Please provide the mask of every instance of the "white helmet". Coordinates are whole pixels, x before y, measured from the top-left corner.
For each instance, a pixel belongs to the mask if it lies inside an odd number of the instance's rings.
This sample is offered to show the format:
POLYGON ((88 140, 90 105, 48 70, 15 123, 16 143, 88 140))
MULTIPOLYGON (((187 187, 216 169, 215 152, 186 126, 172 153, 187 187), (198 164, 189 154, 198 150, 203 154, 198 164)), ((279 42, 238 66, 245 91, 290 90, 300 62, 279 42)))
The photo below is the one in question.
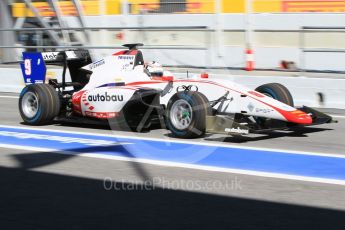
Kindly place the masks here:
POLYGON ((159 62, 155 61, 152 61, 147 64, 147 69, 152 77, 162 77, 164 71, 162 66, 159 62))

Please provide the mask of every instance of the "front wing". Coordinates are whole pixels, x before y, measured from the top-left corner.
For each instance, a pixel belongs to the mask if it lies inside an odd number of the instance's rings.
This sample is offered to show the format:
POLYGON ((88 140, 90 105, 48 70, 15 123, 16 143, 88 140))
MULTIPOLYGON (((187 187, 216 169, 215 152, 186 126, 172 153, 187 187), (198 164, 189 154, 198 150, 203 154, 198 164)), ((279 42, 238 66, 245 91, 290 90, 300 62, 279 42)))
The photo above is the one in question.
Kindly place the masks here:
POLYGON ((213 133, 235 135, 246 135, 250 133, 264 133, 271 132, 277 130, 290 130, 295 128, 302 127, 317 125, 328 123, 334 123, 338 122, 330 116, 326 114, 312 108, 304 106, 298 109, 304 112, 312 117, 313 123, 306 125, 298 124, 272 119, 267 119, 261 120, 261 125, 258 121, 258 118, 246 117, 241 114, 229 115, 225 115, 207 116, 206 121, 206 131, 209 133, 213 133))

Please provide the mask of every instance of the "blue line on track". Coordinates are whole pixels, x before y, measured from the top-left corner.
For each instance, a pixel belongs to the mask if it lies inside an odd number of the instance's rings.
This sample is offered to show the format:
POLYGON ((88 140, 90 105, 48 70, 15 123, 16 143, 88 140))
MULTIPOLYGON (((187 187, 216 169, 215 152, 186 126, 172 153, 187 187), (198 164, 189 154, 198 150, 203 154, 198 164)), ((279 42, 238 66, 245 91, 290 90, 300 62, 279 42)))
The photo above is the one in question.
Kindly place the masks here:
POLYGON ((164 140, 146 140, 105 136, 98 136, 90 134, 78 134, 37 130, 32 130, 17 128, 0 127, 0 143, 12 145, 54 149, 72 152, 71 154, 86 153, 98 154, 164 161, 236 169, 257 171, 264 172, 331 179, 345 180, 345 158, 340 158, 328 156, 324 156, 297 154, 286 152, 280 152, 264 150, 245 149, 228 147, 220 147, 192 144, 168 142, 164 142, 164 140))

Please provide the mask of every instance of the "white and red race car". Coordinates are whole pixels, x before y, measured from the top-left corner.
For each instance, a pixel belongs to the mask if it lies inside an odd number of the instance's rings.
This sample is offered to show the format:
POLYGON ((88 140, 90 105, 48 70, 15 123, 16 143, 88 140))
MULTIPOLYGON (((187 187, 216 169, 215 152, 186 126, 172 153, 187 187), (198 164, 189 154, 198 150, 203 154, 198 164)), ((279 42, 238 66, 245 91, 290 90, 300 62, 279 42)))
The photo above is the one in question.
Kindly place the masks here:
POLYGON ((96 121, 106 121, 116 125, 121 128, 126 127, 140 131, 144 128, 149 128, 152 124, 157 123, 170 130, 174 136, 182 138, 190 138, 203 136, 205 132, 237 135, 298 127, 332 122, 332 117, 305 106, 300 108, 294 108, 293 99, 287 88, 277 83, 271 83, 260 86, 254 90, 228 80, 210 79, 200 77, 177 79, 170 74, 154 75, 148 71, 145 65, 142 53, 137 47, 143 44, 126 44, 127 49, 92 63, 88 50, 36 53, 23 53, 22 72, 27 85, 20 94, 19 107, 21 116, 26 123, 32 125, 38 125, 45 124, 54 120, 82 120, 90 123, 96 121), (46 64, 59 64, 63 66, 62 82, 46 79, 46 64), (68 69, 72 82, 66 82, 66 73, 68 69))

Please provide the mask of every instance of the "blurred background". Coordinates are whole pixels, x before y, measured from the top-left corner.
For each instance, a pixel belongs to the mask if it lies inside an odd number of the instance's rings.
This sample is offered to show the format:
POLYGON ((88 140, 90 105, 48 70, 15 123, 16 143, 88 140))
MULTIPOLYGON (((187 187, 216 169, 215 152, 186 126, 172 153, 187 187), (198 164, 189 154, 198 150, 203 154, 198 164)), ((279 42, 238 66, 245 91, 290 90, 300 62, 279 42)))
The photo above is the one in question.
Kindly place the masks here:
POLYGON ((256 69, 281 69, 283 61, 292 64, 287 68, 309 70, 334 71, 345 71, 345 1, 337 0, 69 0, 0 0, 0 22, 1 26, 0 45, 0 64, 18 61, 23 50, 36 51, 70 49, 82 46, 87 49, 91 49, 95 59, 112 53, 123 44, 137 42, 144 43, 143 52, 146 60, 158 60, 163 64, 169 66, 180 66, 232 68, 246 68, 248 61, 253 59, 256 69))

